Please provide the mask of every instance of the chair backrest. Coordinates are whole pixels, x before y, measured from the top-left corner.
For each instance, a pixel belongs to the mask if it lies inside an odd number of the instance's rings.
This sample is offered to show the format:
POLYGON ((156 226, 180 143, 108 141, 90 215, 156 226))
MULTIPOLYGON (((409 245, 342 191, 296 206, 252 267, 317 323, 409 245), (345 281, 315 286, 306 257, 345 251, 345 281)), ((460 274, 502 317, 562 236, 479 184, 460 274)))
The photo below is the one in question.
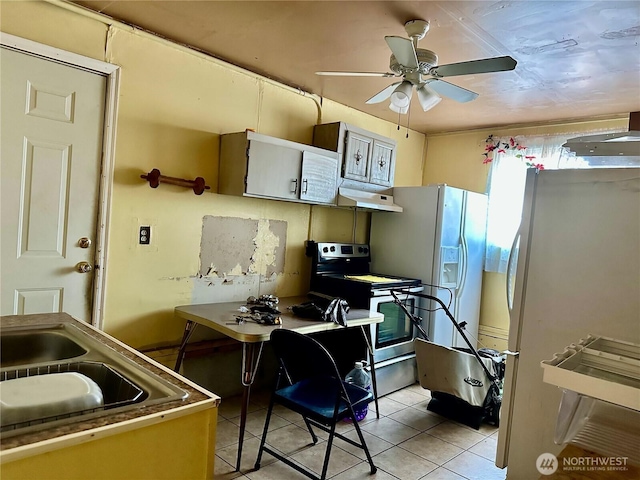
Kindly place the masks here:
POLYGON ((286 329, 278 329, 271 332, 270 339, 274 352, 280 364, 284 366, 289 376, 290 380, 294 383, 306 378, 321 377, 332 377, 341 380, 335 361, 323 345, 311 337, 286 329))

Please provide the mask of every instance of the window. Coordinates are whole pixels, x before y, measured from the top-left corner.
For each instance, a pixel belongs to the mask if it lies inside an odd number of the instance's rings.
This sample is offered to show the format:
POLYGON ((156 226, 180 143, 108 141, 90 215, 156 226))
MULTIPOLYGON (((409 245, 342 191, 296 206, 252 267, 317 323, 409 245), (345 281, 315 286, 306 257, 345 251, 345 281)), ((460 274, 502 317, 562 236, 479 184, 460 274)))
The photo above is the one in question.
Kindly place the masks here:
POLYGON ((488 202, 487 233, 485 259, 485 271, 491 272, 506 273, 508 261, 513 242, 520 224, 523 203, 526 173, 529 167, 526 160, 517 156, 524 152, 528 157, 536 157, 528 162, 532 164, 540 164, 546 169, 573 168, 590 168, 588 162, 568 152, 561 146, 570 138, 583 135, 610 132, 596 131, 598 132, 571 133, 555 136, 525 136, 499 138, 500 144, 513 144, 512 139, 519 145, 526 146, 526 150, 518 150, 513 148, 503 149, 496 148, 493 152, 493 158, 487 184, 488 202))

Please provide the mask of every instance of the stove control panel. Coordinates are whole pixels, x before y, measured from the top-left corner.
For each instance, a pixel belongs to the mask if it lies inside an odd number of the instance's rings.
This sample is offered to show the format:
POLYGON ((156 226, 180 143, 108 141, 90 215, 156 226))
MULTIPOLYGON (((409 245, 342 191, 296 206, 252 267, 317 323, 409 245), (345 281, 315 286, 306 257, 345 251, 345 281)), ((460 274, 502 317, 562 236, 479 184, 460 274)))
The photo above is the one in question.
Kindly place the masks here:
POLYGON ((365 244, 337 243, 321 242, 316 244, 318 259, 327 259, 370 258, 370 252, 369 245, 365 244))

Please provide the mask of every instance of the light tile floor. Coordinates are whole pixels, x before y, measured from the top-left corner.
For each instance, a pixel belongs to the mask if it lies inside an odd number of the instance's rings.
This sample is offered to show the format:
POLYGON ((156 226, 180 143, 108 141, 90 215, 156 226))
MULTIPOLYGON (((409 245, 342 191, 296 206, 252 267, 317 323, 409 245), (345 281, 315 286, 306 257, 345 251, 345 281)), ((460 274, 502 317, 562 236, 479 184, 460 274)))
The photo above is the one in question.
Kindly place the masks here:
MULTIPOLYGON (((494 466, 498 428, 484 424, 477 430, 447 419, 427 410, 430 393, 416 384, 379 399, 380 419, 376 419, 374 402, 370 404, 368 416, 359 423, 377 469, 376 475, 370 475, 370 469, 363 451, 337 439, 333 445, 327 477, 336 480, 463 480, 504 480, 507 472, 494 466)), ((241 472, 234 471, 237 448, 240 408, 240 396, 223 399, 219 411, 216 446, 215 480, 300 480, 308 478, 265 453, 258 471, 253 470, 268 404, 268 391, 252 394, 245 434, 241 472)), ((283 408, 275 407, 270 424, 268 442, 272 447, 319 474, 321 470, 327 435, 315 429, 320 441, 314 446, 300 416, 283 408)), ((353 425, 343 421, 337 431, 355 439, 356 435, 353 425)))

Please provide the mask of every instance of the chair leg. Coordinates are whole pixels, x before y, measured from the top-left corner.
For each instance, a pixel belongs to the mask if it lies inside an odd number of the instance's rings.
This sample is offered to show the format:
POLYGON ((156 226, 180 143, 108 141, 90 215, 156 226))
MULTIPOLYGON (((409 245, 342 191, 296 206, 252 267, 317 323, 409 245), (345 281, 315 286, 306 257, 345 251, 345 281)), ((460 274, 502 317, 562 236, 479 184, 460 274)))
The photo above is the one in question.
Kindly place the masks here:
POLYGON ((332 423, 329 433, 323 466, 322 472, 319 480, 325 480, 328 468, 329 460, 330 460, 330 456, 336 425, 337 422, 334 420, 332 423))
POLYGON ((307 428, 311 435, 314 446, 318 441, 318 438, 312 429, 311 425, 306 417, 303 416, 303 419, 307 427, 307 428))
POLYGON ((256 461, 254 467, 255 470, 259 470, 260 466, 261 459, 264 447, 266 440, 270 419, 274 405, 274 394, 272 394, 270 400, 265 421, 265 423, 261 440, 256 461))
POLYGON ((353 418, 353 423, 366 456, 371 468, 371 474, 375 474, 378 468, 374 464, 369 451, 358 423, 355 418, 355 413, 353 413, 353 409, 351 407, 353 418))

